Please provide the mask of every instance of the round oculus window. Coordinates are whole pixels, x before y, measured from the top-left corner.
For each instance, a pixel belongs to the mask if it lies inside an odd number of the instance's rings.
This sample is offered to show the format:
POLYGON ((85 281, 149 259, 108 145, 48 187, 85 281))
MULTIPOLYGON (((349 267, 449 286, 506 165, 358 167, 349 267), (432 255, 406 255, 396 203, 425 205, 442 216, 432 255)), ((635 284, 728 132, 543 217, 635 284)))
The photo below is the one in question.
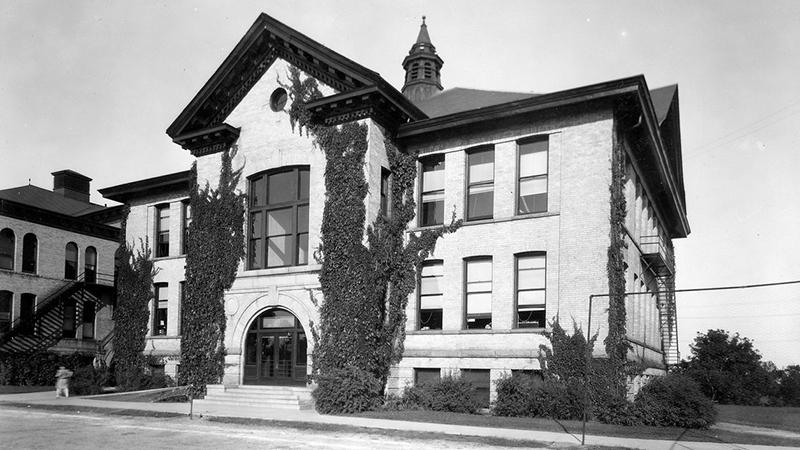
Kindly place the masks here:
POLYGON ((273 111, 278 112, 283 110, 287 102, 288 98, 287 91, 283 88, 279 87, 271 94, 270 99, 270 107, 273 111))

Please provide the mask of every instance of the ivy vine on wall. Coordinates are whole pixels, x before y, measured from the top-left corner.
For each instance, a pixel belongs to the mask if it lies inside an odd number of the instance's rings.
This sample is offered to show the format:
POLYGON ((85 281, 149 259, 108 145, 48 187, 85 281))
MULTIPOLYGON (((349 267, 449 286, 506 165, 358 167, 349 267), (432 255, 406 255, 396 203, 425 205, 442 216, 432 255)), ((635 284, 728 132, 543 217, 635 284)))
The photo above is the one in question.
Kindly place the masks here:
POLYGON ((136 250, 125 241, 125 233, 130 207, 125 205, 123 212, 119 252, 119 265, 117 277, 117 303, 113 313, 115 328, 113 341, 116 381, 118 386, 124 390, 137 388, 143 374, 145 363, 144 351, 150 313, 149 304, 154 298, 153 281, 157 271, 154 265, 148 239, 140 240, 140 249, 136 250))
POLYGON ((245 215, 244 194, 236 191, 243 168, 233 171, 232 160, 238 149, 234 147, 221 153, 221 165, 218 189, 212 189, 208 183, 201 189, 197 184, 197 172, 196 163, 192 165, 190 201, 192 209, 192 221, 189 228, 185 272, 185 292, 181 311, 182 317, 181 361, 178 376, 179 385, 193 385, 195 395, 203 395, 206 384, 220 382, 224 374, 226 316, 224 309, 224 292, 231 287, 235 279, 239 264, 244 255, 244 219, 245 215))
POLYGON ((626 170, 625 149, 615 129, 611 163, 610 206, 610 242, 608 250, 607 272, 609 285, 608 334, 604 342, 610 365, 614 373, 613 378, 617 380, 617 394, 621 396, 625 395, 627 355, 631 347, 626 338, 626 288, 624 254, 627 244, 625 240, 625 221, 627 213, 627 206, 625 194, 626 170))
POLYGON ((304 77, 299 69, 290 66, 286 88, 293 102, 289 111, 292 128, 312 136, 315 144, 326 156, 325 182, 326 196, 321 229, 321 243, 316 256, 321 265, 319 279, 324 299, 319 307, 320 321, 314 352, 314 373, 322 376, 343 368, 354 367, 370 374, 385 388, 391 366, 402 358, 408 296, 414 291, 423 260, 433 251, 436 241, 445 234, 456 230, 462 222, 454 220, 449 225, 419 233, 407 233, 407 225, 415 217, 416 205, 413 189, 416 175, 416 155, 403 153, 387 136, 384 142, 392 176, 390 199, 391 213, 389 217, 379 216, 372 225, 366 227, 366 212, 365 199, 369 189, 364 172, 368 127, 363 123, 350 122, 337 127, 327 127, 311 123, 309 114, 305 107, 306 102, 323 96, 313 77, 304 77))

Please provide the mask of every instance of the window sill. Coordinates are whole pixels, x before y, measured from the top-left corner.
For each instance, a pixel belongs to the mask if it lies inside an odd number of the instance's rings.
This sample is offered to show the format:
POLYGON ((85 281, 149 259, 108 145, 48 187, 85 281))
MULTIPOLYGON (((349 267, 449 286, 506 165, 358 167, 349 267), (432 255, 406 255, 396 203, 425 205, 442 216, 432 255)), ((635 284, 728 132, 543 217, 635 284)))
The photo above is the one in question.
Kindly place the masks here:
POLYGON ((433 335, 461 335, 484 334, 542 334, 547 330, 544 328, 515 328, 513 329, 505 329, 501 330, 495 329, 472 329, 450 330, 416 330, 406 331, 406 335, 424 335, 428 336, 433 335))
POLYGON ((148 339, 158 340, 171 339, 179 339, 182 337, 179 335, 150 335, 152 336, 147 336, 148 339))
POLYGON ((291 266, 274 268, 264 269, 250 269, 239 272, 238 277, 242 278, 267 276, 274 275, 279 275, 303 273, 310 273, 317 272, 322 269, 320 264, 310 264, 302 266, 291 266))
POLYGON ((155 262, 171 260, 178 259, 185 259, 186 255, 184 253, 183 255, 171 256, 154 257, 153 260, 155 262))

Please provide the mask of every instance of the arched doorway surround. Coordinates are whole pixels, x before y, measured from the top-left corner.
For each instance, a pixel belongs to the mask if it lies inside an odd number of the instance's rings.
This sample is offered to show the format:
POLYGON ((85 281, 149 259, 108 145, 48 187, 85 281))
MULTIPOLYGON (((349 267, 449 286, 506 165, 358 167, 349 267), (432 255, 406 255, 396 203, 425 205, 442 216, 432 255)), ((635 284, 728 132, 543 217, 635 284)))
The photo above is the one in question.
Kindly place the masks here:
POLYGON ((299 320, 290 312, 281 308, 271 308, 257 316, 248 329, 244 341, 243 364, 243 383, 257 385, 306 385, 308 343, 306 334, 299 320))

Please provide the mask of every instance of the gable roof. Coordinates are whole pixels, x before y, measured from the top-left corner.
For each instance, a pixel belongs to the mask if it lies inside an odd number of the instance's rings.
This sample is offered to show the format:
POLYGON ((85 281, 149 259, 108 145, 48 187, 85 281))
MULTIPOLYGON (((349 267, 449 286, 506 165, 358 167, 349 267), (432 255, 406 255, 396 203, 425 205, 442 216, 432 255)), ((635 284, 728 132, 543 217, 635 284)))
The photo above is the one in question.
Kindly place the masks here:
POLYGON ((674 99, 677 97, 677 85, 671 85, 650 90, 650 95, 659 125, 663 124, 669 112, 674 99))
POLYGON ((430 97, 414 103, 430 118, 467 111, 475 110, 495 105, 527 99, 538 95, 539 94, 529 93, 494 91, 462 88, 452 88, 440 92, 430 97))
POLYGON ((293 29, 262 13, 212 76, 168 128, 167 133, 175 141, 184 144, 180 137, 191 134, 196 135, 204 130, 221 126, 227 117, 277 58, 283 59, 342 94, 373 86, 385 93, 388 101, 401 106, 400 110, 409 112, 415 118, 425 118, 424 114, 375 72, 347 58, 293 29))
POLYGON ((166 192, 185 192, 185 195, 189 195, 191 180, 191 171, 187 170, 170 174, 145 179, 105 188, 98 190, 104 197, 121 203, 126 203, 133 199, 166 192))
POLYGON ((77 217, 104 209, 104 206, 68 198, 61 194, 32 185, 28 185, 18 187, 0 190, 0 199, 12 201, 17 203, 34 207, 40 209, 70 216, 77 217))

